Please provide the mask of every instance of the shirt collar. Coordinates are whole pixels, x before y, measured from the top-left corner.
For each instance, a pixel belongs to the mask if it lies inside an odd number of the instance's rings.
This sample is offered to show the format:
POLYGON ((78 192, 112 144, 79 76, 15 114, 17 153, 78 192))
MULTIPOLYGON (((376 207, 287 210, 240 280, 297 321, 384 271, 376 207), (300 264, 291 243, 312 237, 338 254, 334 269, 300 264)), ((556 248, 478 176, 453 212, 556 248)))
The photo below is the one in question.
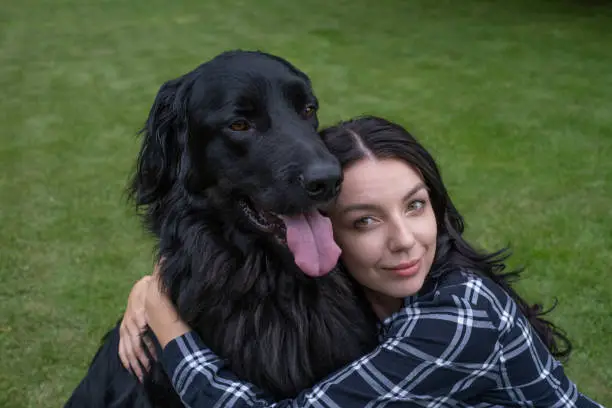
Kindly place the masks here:
POLYGON ((395 319, 401 314, 405 313, 405 309, 411 308, 416 303, 424 297, 436 291, 438 287, 439 283, 439 278, 433 278, 428 276, 425 281, 422 287, 416 294, 408 296, 403 299, 403 307, 378 323, 381 330, 386 330, 395 319))

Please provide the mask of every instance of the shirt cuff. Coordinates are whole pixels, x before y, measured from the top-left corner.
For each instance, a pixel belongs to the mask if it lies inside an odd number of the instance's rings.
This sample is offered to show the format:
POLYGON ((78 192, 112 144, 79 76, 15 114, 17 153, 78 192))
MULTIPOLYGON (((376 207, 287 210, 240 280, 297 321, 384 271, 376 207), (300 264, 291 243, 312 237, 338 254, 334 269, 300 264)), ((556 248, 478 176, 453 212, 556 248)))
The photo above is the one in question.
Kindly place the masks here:
POLYGON ((194 350, 190 346, 188 349, 187 345, 195 345, 199 350, 207 349, 195 332, 191 331, 171 340, 162 351, 161 360, 162 365, 171 380, 175 372, 178 367, 188 355, 192 354, 194 350))

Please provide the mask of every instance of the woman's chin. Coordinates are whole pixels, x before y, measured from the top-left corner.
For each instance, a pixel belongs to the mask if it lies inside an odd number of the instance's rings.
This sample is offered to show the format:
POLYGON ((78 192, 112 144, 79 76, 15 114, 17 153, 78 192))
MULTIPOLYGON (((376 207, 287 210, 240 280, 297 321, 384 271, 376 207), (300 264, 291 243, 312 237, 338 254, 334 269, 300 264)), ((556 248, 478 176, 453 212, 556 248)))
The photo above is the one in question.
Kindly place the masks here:
POLYGON ((425 279, 425 275, 421 274, 417 274, 417 275, 400 279, 398 279, 394 282, 389 284, 385 294, 397 298, 403 298, 417 294, 423 286, 425 279))

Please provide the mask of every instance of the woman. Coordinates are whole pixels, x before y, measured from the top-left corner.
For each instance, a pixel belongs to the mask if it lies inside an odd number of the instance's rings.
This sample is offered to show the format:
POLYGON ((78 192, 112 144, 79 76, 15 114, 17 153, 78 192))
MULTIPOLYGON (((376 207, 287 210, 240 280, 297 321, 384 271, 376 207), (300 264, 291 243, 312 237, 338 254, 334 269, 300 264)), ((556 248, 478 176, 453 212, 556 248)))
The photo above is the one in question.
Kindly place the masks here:
POLYGON ((253 385, 241 381, 224 367, 223 361, 212 353, 178 316, 169 299, 160 292, 159 280, 148 278, 138 291, 143 294, 147 321, 163 347, 162 362, 182 400, 190 407, 229 406, 292 406, 351 407, 396 405, 400 406, 481 407, 504 406, 588 407, 600 406, 578 392, 555 357, 567 357, 571 348, 569 341, 550 323, 540 318, 540 307, 531 307, 508 285, 509 278, 517 273, 503 275, 505 251, 480 255, 462 237, 463 221, 450 199, 433 158, 407 131, 397 125, 377 117, 363 117, 323 130, 322 136, 330 150, 338 157, 343 167, 344 179, 339 197, 328 209, 337 243, 342 248, 341 267, 363 286, 369 300, 381 323, 381 343, 373 352, 323 380, 312 389, 303 391, 296 399, 274 403, 253 385))

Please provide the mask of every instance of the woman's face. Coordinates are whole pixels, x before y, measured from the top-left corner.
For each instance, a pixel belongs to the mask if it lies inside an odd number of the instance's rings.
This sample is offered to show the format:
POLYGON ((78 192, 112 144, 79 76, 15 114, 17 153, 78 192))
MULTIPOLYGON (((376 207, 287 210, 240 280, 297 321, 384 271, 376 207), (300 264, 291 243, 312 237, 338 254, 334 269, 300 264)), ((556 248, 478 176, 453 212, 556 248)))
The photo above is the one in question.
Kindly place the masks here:
POLYGON ((342 251, 342 261, 355 279, 365 287, 372 303, 393 303, 397 309, 398 300, 416 293, 420 290, 433 263, 436 247, 437 227, 428 192, 422 178, 412 166, 399 159, 378 159, 364 158, 344 169, 344 180, 337 200, 328 212, 333 224, 335 238, 342 251))

